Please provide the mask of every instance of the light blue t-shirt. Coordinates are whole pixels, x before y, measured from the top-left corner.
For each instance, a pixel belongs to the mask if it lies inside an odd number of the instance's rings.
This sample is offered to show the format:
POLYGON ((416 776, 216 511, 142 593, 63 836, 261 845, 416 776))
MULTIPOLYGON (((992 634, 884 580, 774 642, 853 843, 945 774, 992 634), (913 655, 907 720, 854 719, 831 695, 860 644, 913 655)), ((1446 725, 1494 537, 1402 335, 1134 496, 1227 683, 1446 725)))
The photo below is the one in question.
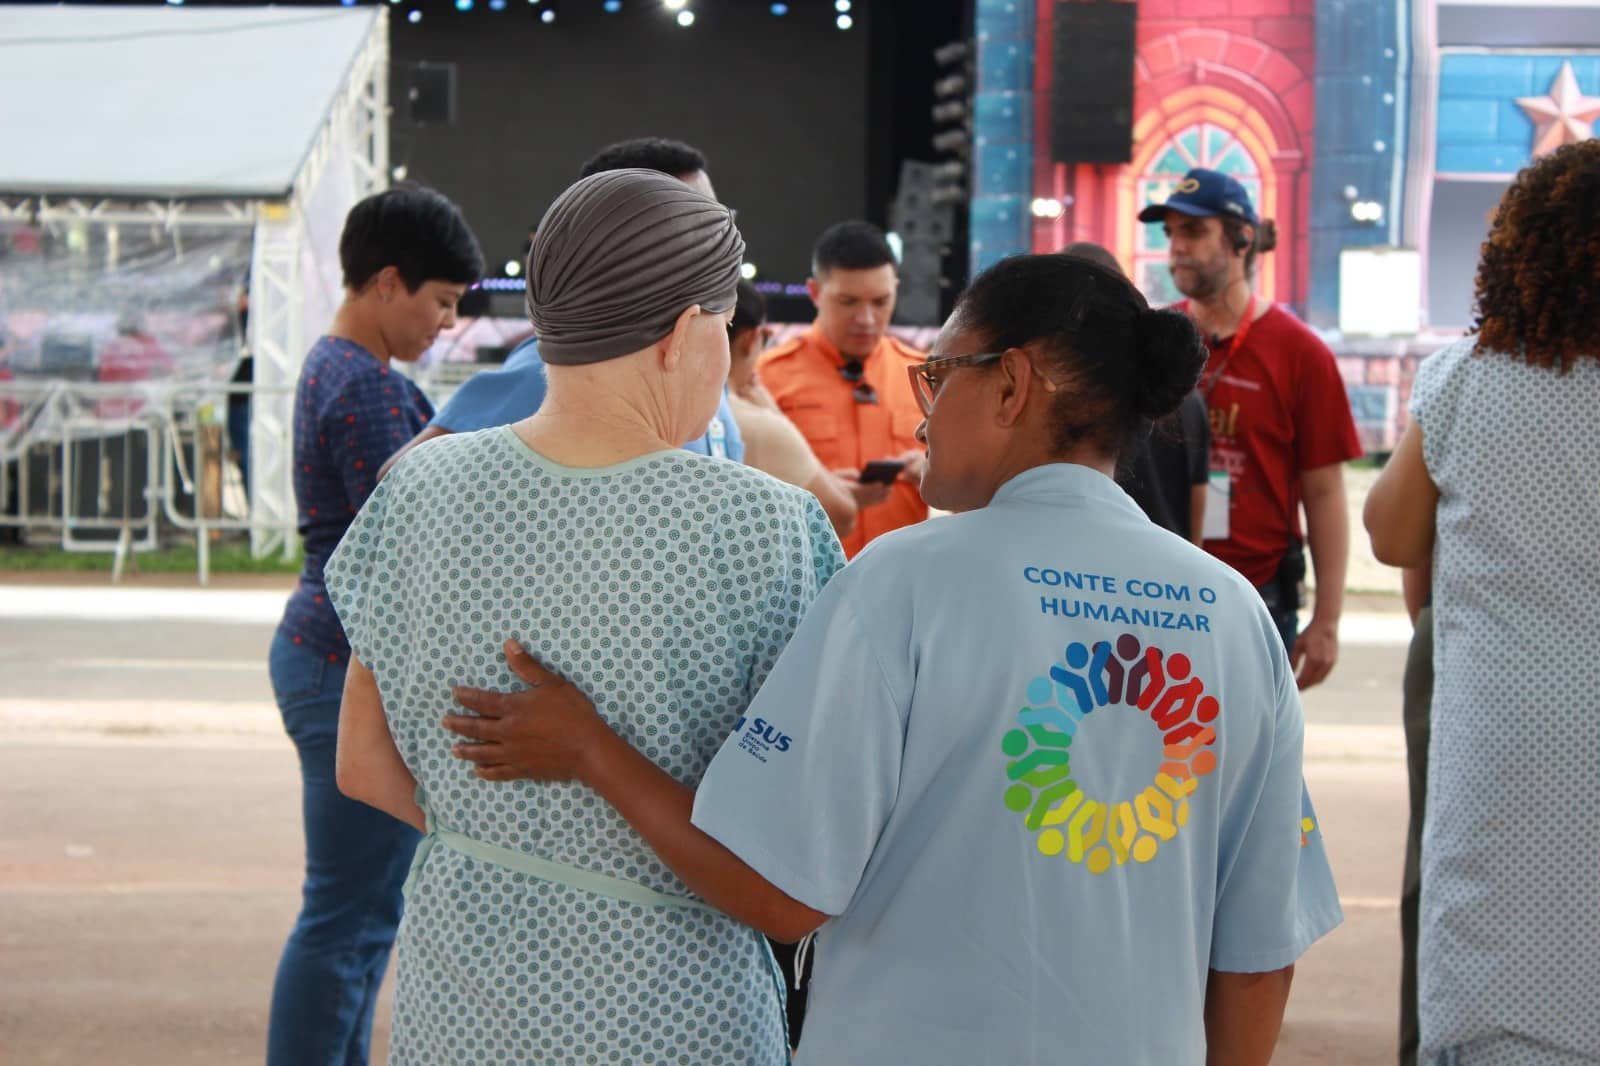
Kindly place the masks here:
MULTIPOLYGON (((500 369, 479 371, 462 384, 432 419, 430 424, 454 433, 462 433, 514 423, 535 413, 543 402, 547 387, 545 369, 534 338, 529 338, 514 348, 500 369)), ((683 445, 690 452, 743 462, 744 448, 737 424, 732 415, 724 388, 718 412, 704 435, 683 445)))
POLYGON ((896 531, 876 541, 826 587, 698 787, 693 820, 787 894, 834 917, 821 928, 800 1063, 1109 1063, 1158 1066, 1204 1061, 1203 1008, 1208 969, 1247 972, 1282 969, 1343 918, 1302 778, 1303 714, 1286 654, 1258 594, 1231 569, 1151 522, 1112 480, 1083 466, 1060 464, 1031 469, 1004 485, 987 508, 896 531))

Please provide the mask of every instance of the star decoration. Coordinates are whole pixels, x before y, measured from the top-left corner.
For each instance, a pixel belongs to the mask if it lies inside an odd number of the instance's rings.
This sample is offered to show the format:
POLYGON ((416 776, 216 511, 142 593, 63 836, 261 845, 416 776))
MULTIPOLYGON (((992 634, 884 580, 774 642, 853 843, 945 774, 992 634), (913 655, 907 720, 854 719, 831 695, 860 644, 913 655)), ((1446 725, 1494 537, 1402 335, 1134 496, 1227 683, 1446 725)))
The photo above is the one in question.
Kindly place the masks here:
POLYGON ((1564 62, 1546 96, 1517 98, 1516 102, 1536 126, 1532 154, 1535 158, 1543 156, 1564 145, 1586 140, 1594 136, 1594 123, 1600 116, 1600 97, 1587 96, 1580 90, 1571 62, 1564 62))

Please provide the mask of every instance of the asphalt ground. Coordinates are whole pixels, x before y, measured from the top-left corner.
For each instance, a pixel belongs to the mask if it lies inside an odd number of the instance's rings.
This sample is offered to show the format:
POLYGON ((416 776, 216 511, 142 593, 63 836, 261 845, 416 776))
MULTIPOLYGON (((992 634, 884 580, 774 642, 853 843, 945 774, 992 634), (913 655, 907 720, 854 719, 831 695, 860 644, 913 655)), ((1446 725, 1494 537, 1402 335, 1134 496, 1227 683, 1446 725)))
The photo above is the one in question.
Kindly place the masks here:
MULTIPOLYGON (((13 576, 0 580, 0 1030, 0 1064, 259 1064, 263 1055, 268 994, 278 952, 297 909, 301 856, 296 763, 272 702, 264 658, 286 585, 281 579, 224 581, 202 592, 183 579, 141 580, 120 588, 13 576)), ((1347 922, 1301 959, 1276 1063, 1361 1065, 1393 1062, 1399 962, 1397 899, 1406 808, 1398 686, 1408 628, 1392 597, 1352 601, 1341 662, 1329 682, 1307 694, 1307 773, 1338 879, 1347 922)), ((374 1061, 383 1061, 390 999, 379 1006, 374 1061)))

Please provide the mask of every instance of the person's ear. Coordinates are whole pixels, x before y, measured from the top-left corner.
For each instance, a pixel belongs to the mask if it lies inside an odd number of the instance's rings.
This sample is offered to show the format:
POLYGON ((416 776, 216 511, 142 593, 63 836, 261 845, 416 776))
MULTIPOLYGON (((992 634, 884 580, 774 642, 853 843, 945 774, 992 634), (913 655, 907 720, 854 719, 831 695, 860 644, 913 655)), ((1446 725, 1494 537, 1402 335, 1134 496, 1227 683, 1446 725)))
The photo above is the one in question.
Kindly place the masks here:
POLYGON ((1033 371, 1026 350, 1018 348, 1007 349, 999 364, 1000 368, 995 377, 999 379, 998 406, 996 413, 997 424, 1006 428, 1014 427, 1021 419, 1027 405, 1029 395, 1038 388, 1039 384, 1033 371))
POLYGON ((672 332, 662 342, 662 369, 668 372, 675 371, 681 364, 684 358, 690 328, 695 318, 701 314, 701 307, 697 304, 690 306, 680 313, 675 322, 672 332))
POLYGON ((814 305, 820 307, 821 283, 816 277, 812 276, 807 278, 806 286, 808 295, 814 305))
POLYGON ((376 277, 378 293, 383 303, 390 303, 403 288, 404 283, 397 268, 391 265, 383 267, 376 277))

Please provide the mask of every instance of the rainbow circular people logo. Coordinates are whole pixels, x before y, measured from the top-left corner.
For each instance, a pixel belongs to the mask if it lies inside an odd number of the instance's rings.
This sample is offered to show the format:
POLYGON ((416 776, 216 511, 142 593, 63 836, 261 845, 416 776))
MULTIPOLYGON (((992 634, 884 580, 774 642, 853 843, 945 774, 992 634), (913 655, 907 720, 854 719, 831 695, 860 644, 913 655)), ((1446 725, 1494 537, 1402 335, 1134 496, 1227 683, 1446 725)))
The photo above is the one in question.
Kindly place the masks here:
POLYGON ((1124 634, 1114 641, 1068 644, 1062 661, 1027 684, 1027 704, 1017 712, 1018 727, 1005 732, 1000 746, 1008 761, 1004 805, 1023 816, 1026 829, 1037 833, 1036 846, 1044 856, 1062 855, 1097 875, 1128 862, 1147 863, 1188 823, 1190 795, 1203 777, 1216 770, 1215 742, 1220 704, 1193 672, 1189 657, 1142 644, 1134 634, 1124 634), (1161 740, 1162 760, 1150 784, 1134 796, 1090 796, 1072 775, 1072 742, 1084 720, 1104 711, 1145 716, 1161 740))

